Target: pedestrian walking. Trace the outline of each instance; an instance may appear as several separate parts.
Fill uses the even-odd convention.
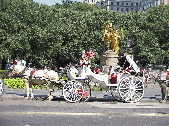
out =
[[[166,78],[166,83],[169,88],[169,68],[168,66]]]
[[[169,82],[169,67],[167,70],[166,80],[168,80]]]

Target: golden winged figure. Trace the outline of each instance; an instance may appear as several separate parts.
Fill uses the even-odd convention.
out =
[[[103,35],[103,42],[104,40],[105,44],[109,45],[108,46],[109,49],[110,47],[114,50],[112,51],[118,52],[119,50],[119,45],[118,40],[121,36],[118,35],[118,31],[117,29],[115,33],[114,33],[112,24],[109,20],[109,23],[106,25],[105,26],[103,29],[105,31]],[[121,28],[122,38],[124,41],[124,35],[123,28]]]

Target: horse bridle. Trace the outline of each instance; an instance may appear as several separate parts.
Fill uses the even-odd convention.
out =
[[[27,67],[25,67],[21,73],[20,71],[19,75],[18,73],[19,77],[23,77],[23,75],[27,69]]]

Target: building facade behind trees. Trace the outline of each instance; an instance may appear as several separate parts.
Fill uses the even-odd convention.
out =
[[[119,12],[125,13],[129,11],[135,11],[148,12],[148,9],[152,7],[152,6],[161,5],[169,5],[169,0],[86,0],[83,2],[94,5],[101,7],[99,6],[107,7],[107,10],[117,11],[121,11]]]

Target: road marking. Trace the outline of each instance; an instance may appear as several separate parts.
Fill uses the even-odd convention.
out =
[[[19,115],[17,114],[22,115],[106,115],[103,113],[74,113],[60,112],[0,112],[0,115]]]
[[[86,102],[86,104],[96,107],[101,108],[169,108],[169,104],[165,104],[154,102],[156,103],[150,102],[146,103],[146,102],[130,103],[117,103],[115,104],[111,103],[97,102]]]
[[[123,116],[162,116],[169,117],[169,114],[167,113],[77,113],[61,112],[0,112],[0,115],[64,115],[68,116],[66,115],[75,116],[80,116],[78,115],[83,116],[93,116],[98,115],[96,116],[100,115],[98,116],[108,115]]]

